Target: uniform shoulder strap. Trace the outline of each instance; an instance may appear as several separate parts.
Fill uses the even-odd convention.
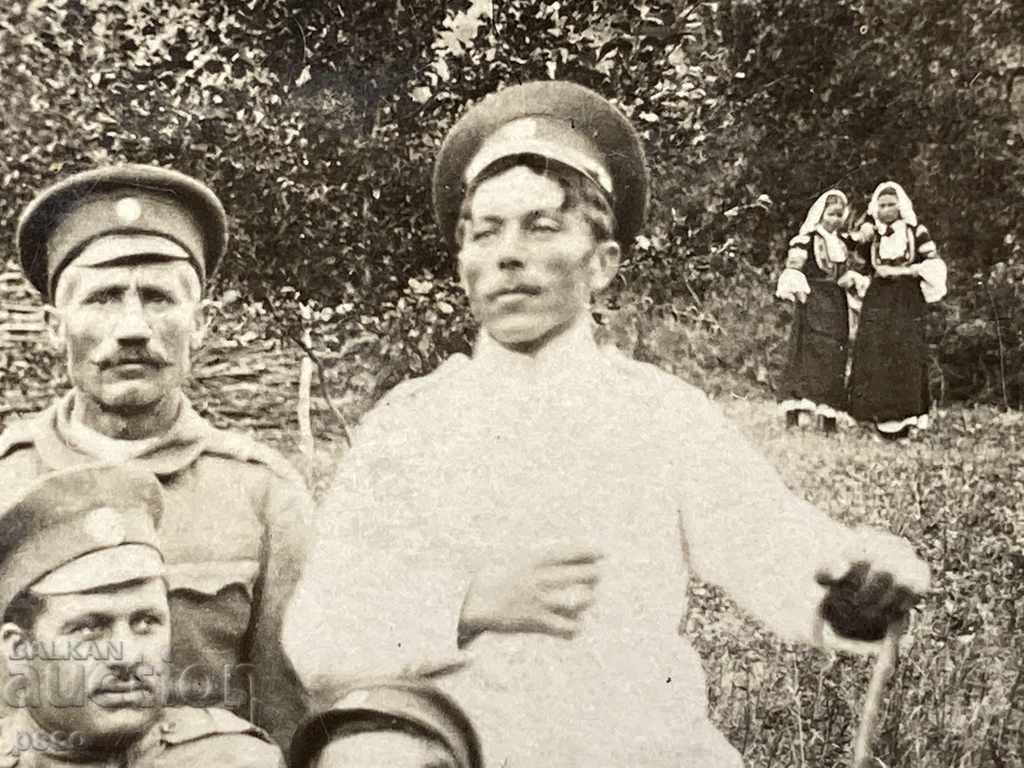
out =
[[[268,743],[273,743],[267,733],[253,724],[224,709],[216,708],[174,707],[167,709],[160,723],[162,742],[169,744],[181,744],[211,736],[228,734],[253,736]]]
[[[233,459],[246,463],[259,464],[265,466],[281,478],[301,483],[302,479],[296,468],[281,454],[273,448],[242,433],[212,428],[205,444],[204,453]]]

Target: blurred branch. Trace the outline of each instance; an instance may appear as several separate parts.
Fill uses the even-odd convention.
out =
[[[1004,409],[1008,411],[1010,407],[1009,405],[1006,384],[1006,375],[1005,364],[1006,354],[998,308],[991,290],[986,280],[985,285],[985,290],[992,309],[997,339],[999,356],[1000,381],[1001,393]]]
[[[327,385],[326,369],[323,364],[310,345],[305,343],[304,339],[292,334],[288,334],[288,338],[299,347],[317,368],[320,392],[333,416],[341,428],[343,437],[347,446],[351,446],[350,429],[344,416],[333,400]]]
[[[306,483],[311,485],[314,478],[315,452],[315,442],[311,425],[311,399],[310,395],[313,361],[308,353],[303,359],[300,366],[298,399],[297,406],[297,416],[299,431],[299,445],[306,462]],[[308,349],[312,343],[310,332],[308,328],[303,331],[302,342]]]

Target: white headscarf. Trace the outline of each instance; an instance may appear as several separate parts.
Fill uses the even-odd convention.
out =
[[[897,198],[900,218],[912,227],[916,227],[918,222],[912,203],[902,186],[893,181],[885,181],[877,186],[868,205],[868,214],[877,221],[879,199],[883,191],[893,191]]]
[[[913,254],[907,253],[911,239],[907,231],[917,226],[917,219],[911,201],[901,186],[895,182],[889,181],[881,183],[875,190],[868,207],[868,213],[874,219],[877,232],[880,237],[877,250],[879,262],[896,262],[913,259]],[[883,193],[896,195],[898,204],[899,218],[888,225],[878,220],[879,200]]]
[[[848,206],[848,200],[846,195],[842,191],[835,189],[831,189],[819,196],[809,210],[803,224],[799,230],[799,234],[809,234],[816,229],[824,214],[826,207],[826,202],[831,195],[840,198],[845,209]]]
[[[846,259],[846,250],[837,233],[830,232],[820,224],[827,206],[827,202],[830,197],[839,197],[844,208],[848,210],[848,200],[846,195],[838,189],[831,189],[818,197],[809,210],[803,224],[799,230],[799,234],[806,235],[816,232],[821,235],[825,243],[829,261],[835,263],[843,263]],[[827,265],[821,265],[823,269]]]

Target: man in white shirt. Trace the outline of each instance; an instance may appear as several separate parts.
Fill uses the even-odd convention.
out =
[[[688,568],[727,590],[743,608],[784,636],[821,643],[823,630],[858,641],[879,641],[928,587],[929,570],[905,542],[884,532],[849,530],[792,494],[766,460],[746,442],[700,391],[653,367],[598,347],[591,332],[590,299],[614,278],[623,252],[643,224],[648,181],[640,140],[622,114],[594,92],[569,83],[545,82],[508,88],[474,106],[453,128],[440,152],[434,179],[435,210],[443,232],[457,250],[460,277],[482,331],[472,357],[455,356],[429,376],[400,385],[368,414],[320,512],[318,542],[285,617],[284,648],[307,686],[325,693],[349,679],[382,674],[428,676],[465,708],[479,734],[486,764],[497,766],[739,766],[739,756],[707,719],[705,681],[697,653],[676,628],[686,607]]]

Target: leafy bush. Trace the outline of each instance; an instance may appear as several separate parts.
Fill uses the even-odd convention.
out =
[[[876,181],[892,176],[906,183],[963,288],[966,276],[1010,259],[1024,220],[1021,116],[1012,112],[1010,64],[1023,22],[1019,3],[975,1],[957,4],[897,0],[882,7],[862,0],[727,0],[721,4],[672,0],[584,0],[580,2],[377,0],[274,2],[57,0],[9,3],[0,8],[0,181],[0,223],[11,232],[20,208],[53,177],[102,162],[129,160],[175,166],[206,180],[225,198],[234,238],[217,287],[235,289],[268,312],[267,333],[294,341],[308,332],[324,360],[339,355],[349,339],[378,338],[387,383],[427,369],[452,350],[466,348],[468,328],[463,305],[453,300],[452,265],[430,216],[430,165],[445,132],[467,105],[504,84],[547,77],[574,79],[609,95],[629,115],[645,139],[654,185],[650,222],[632,253],[624,277],[647,316],[629,322],[651,325],[670,317],[666,341],[708,374],[771,384],[783,323],[775,323],[749,272],[777,269],[786,242],[817,192],[835,184],[847,189],[860,206]],[[1016,400],[1015,362],[1007,356],[1008,328],[996,328],[990,303],[956,293],[939,334],[950,369],[935,378],[950,396]],[[410,298],[411,279],[434,287]],[[990,361],[1004,343],[998,374]]]

